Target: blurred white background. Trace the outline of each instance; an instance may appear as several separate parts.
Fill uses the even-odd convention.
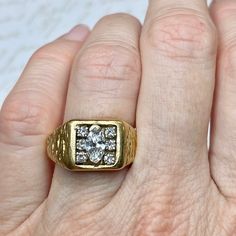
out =
[[[0,108],[4,99],[18,78],[31,54],[39,47],[63,34],[75,25],[79,23],[88,24],[91,28],[95,23],[96,21],[104,15],[116,12],[127,12],[134,15],[143,21],[147,5],[148,0],[49,0],[0,0],[0,71]]]

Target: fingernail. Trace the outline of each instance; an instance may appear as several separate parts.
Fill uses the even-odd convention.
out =
[[[63,38],[74,41],[84,41],[88,35],[90,30],[89,31],[89,27],[85,25],[81,24],[78,25],[74,27],[67,33],[63,36]]]

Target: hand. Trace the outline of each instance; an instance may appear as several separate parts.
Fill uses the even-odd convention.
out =
[[[217,33],[204,0],[183,1],[179,0],[151,0],[143,29],[135,17],[124,14],[117,14],[105,17],[99,21],[90,34],[85,26],[78,26],[62,37],[38,50],[31,58],[21,77],[3,105],[0,116],[0,190],[0,235],[50,235],[94,235],[98,236],[133,235],[160,235],[223,236],[236,235],[236,56],[236,3],[232,0],[216,1],[211,8],[211,14],[219,33],[219,46],[217,62]],[[64,121],[75,118],[80,119],[95,119],[109,118],[125,120],[132,125],[136,125],[138,133],[138,145],[136,159],[131,167],[118,172],[80,173],[70,172],[52,164],[45,155],[45,140],[48,134]],[[210,152],[207,147],[208,121],[212,120]]]

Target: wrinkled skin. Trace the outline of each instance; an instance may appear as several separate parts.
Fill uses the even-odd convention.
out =
[[[33,55],[17,83],[5,101],[0,114],[0,190],[0,235],[35,236],[77,235],[96,236],[136,235],[143,236],[173,236],[231,236],[236,235],[236,29],[236,2],[232,0],[216,0],[209,11],[204,0],[150,0],[148,12],[143,27],[134,17],[124,14],[116,14],[105,17],[99,21],[91,32],[83,26],[78,26],[68,33],[40,49]],[[135,163],[130,167],[118,172],[102,173],[80,173],[70,172],[52,164],[45,155],[45,140],[47,135],[62,122],[73,118],[82,119],[122,119],[137,127],[138,137],[138,145]],[[209,120],[213,121],[211,126],[210,149],[207,145],[207,133]]]

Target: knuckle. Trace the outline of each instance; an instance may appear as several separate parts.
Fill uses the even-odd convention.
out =
[[[236,5],[235,1],[230,1],[226,2],[216,1],[211,6],[211,11],[213,15],[213,17],[216,17],[218,21],[219,20],[223,20],[233,16],[235,16],[236,9]]]
[[[236,41],[234,42],[227,42],[222,48],[222,57],[224,70],[227,76],[225,76],[225,80],[226,84],[225,89],[229,89],[233,93],[235,93],[236,89],[236,84],[235,80],[236,72]]]
[[[79,67],[81,72],[88,75],[93,75],[88,77],[100,76],[109,79],[109,78],[126,79],[133,78],[137,78],[138,70],[139,67],[137,57],[137,52],[133,49],[125,46],[120,43],[116,45],[94,45],[89,47],[83,54],[79,60]]]
[[[117,20],[121,22],[125,21],[127,25],[127,21],[130,22],[130,21],[139,22],[139,20],[135,17],[127,13],[115,13],[113,14],[107,15],[101,18],[99,22],[106,22],[110,23],[111,22],[115,22]]]
[[[0,127],[1,133],[7,134],[7,136],[17,135],[18,136],[43,135],[42,134],[47,134],[47,130],[45,128],[45,123],[47,123],[49,119],[49,112],[45,107],[41,106],[36,102],[30,99],[26,99],[22,100],[21,95],[20,93],[8,99],[4,103],[0,115]],[[27,95],[24,91],[24,96],[27,97]]]
[[[72,44],[68,43],[63,43],[65,42],[59,40],[55,42],[47,44],[48,45],[43,46],[34,52],[30,59],[30,61],[36,61],[34,62],[41,61],[52,61],[55,63],[59,63],[63,64],[67,63],[73,59],[74,52],[76,48]]]
[[[227,25],[229,20],[231,21],[235,19],[236,19],[236,2],[230,4],[224,3],[226,4],[218,3],[214,3],[212,7],[212,12],[217,23],[222,22],[222,26],[223,24]],[[221,29],[221,35],[220,39],[223,50],[225,48],[234,48],[235,38],[236,34],[236,30],[235,27],[225,27]]]
[[[80,78],[83,84],[83,92],[90,92],[95,89],[98,92],[104,92],[104,90],[117,93],[119,89],[120,91],[127,83],[136,86],[137,82],[140,76],[140,63],[138,53],[136,49],[122,42],[112,42],[112,44],[97,43],[89,46],[84,50],[81,56],[79,56],[76,67],[77,73]]]
[[[201,16],[195,12],[189,10],[184,12],[183,11],[177,12],[171,12],[158,17],[149,22],[148,26],[144,34],[144,40],[148,42],[151,47],[155,49],[161,54],[168,57],[173,58],[203,58],[215,55],[216,51],[216,30],[214,26],[210,20],[205,18]]]

